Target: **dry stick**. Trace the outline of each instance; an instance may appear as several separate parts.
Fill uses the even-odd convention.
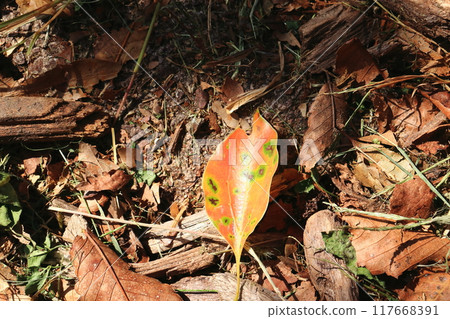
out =
[[[223,237],[215,235],[194,231],[184,229],[168,227],[163,225],[144,223],[138,222],[119,219],[107,217],[99,216],[77,211],[61,208],[55,206],[51,206],[47,209],[54,211],[64,213],[74,214],[90,218],[113,222],[149,228],[159,229],[177,232],[184,232],[193,234],[202,237],[209,238],[217,240],[224,241]]]
[[[113,125],[115,125],[120,116],[120,115],[123,110],[126,101],[132,86],[138,70],[141,65],[149,39],[154,27],[155,22],[161,6],[160,2],[158,0],[154,13],[145,39],[138,59],[132,74],[129,84],[118,108],[113,122]]]
[[[245,248],[253,258],[257,261],[266,277],[277,295],[284,301],[285,301],[285,299],[279,290],[274,283],[271,277],[266,268],[256,253],[251,246],[244,246]]]

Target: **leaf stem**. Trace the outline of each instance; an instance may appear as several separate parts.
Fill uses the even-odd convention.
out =
[[[237,285],[236,292],[235,296],[234,301],[239,301],[240,297],[241,284],[240,281],[240,257],[236,256],[236,273]]]

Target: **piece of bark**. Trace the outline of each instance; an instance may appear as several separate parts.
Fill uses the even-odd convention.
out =
[[[136,272],[156,278],[164,278],[187,274],[191,274],[209,267],[217,263],[218,256],[213,254],[213,253],[225,250],[226,246],[225,244],[209,242],[202,246],[191,248],[187,246],[187,250],[177,251],[173,253],[156,260],[144,263],[133,263],[131,265]]]
[[[108,129],[109,116],[100,106],[92,103],[78,102],[67,102],[62,99],[57,98],[35,97],[4,97],[0,99],[0,143],[29,142],[65,140],[84,138],[95,138],[101,136]]]
[[[334,213],[328,210],[322,210],[311,216],[307,221],[304,234],[305,255],[311,280],[313,284],[323,300],[332,301],[351,301],[358,300],[358,288],[355,281],[351,279],[349,274],[345,272],[346,266],[344,261],[325,251],[325,245],[322,236],[322,232],[327,232],[338,229],[342,227],[342,223]]]
[[[434,38],[441,37],[447,39],[450,37],[450,2],[447,0],[405,0],[401,1],[391,0],[379,0],[386,8],[395,12],[401,15],[400,20],[420,32],[430,37]]]
[[[172,287],[183,291],[178,292],[186,299],[192,301],[228,301],[233,300],[236,292],[236,277],[230,273],[217,273],[211,276],[186,277],[173,284]],[[250,280],[245,279],[241,279],[241,301],[280,301],[281,299],[273,292]],[[196,292],[189,292],[185,290],[196,290]],[[198,292],[200,290],[205,290],[209,292]]]
[[[163,240],[168,237],[171,232],[167,230],[155,229],[149,229],[150,235],[155,238],[149,239],[148,243],[151,253],[160,253],[186,244],[200,237],[200,233],[210,233],[220,236],[211,223],[205,211],[203,211],[193,214],[182,219],[179,224],[179,228],[197,232],[196,234],[185,232],[179,232],[175,235],[169,245],[167,240]],[[162,224],[164,226],[169,227],[173,227],[173,221],[169,221]]]
[[[376,22],[371,22],[362,12],[352,9],[341,4],[337,4],[319,11],[317,16],[305,23],[298,29],[301,36],[301,42],[303,47],[306,52],[305,60],[302,64],[304,69],[312,73],[319,73],[328,68],[334,65],[337,49],[344,43],[351,39],[357,37],[365,46],[369,43],[372,37],[372,25]]]

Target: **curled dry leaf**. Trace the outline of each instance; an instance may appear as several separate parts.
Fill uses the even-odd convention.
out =
[[[404,147],[408,147],[415,141],[426,134],[435,130],[447,119],[446,115],[434,106],[432,100],[425,98],[421,98],[417,96],[411,97],[406,95],[399,99],[386,97],[380,94],[375,93],[373,100],[379,120],[379,125],[381,132],[389,127],[393,130],[398,140],[400,146]],[[444,95],[437,93],[429,96],[430,98],[437,101],[442,104],[445,103]]]
[[[103,191],[107,190],[112,191],[116,191],[120,189],[127,184],[132,177],[121,170],[112,170],[108,172],[104,172],[100,175],[96,177],[87,177],[88,182],[83,182],[77,185],[77,190],[88,191]]]
[[[324,84],[320,90],[318,95],[315,99],[311,106],[308,117],[308,128],[304,135],[303,142],[299,155],[299,164],[305,167],[305,171],[310,171],[322,158],[325,154],[325,152],[333,142],[336,130],[344,124],[347,105],[344,94],[336,94],[332,95],[327,93],[338,91],[334,85],[330,88],[328,84]]]
[[[87,301],[161,301],[165,300],[172,301],[180,301],[181,299],[172,289],[169,285],[164,284],[153,278],[148,277],[133,272],[129,270],[129,265],[118,257],[114,252],[103,244],[88,231],[86,231],[86,239],[78,235],[75,239],[70,254],[73,259],[73,264],[78,281],[75,287],[77,293],[81,295],[80,300]]]
[[[402,155],[384,145],[397,145],[393,136],[389,131],[382,135],[374,135],[366,136],[357,140],[352,140],[352,144],[358,151],[357,156],[357,160],[353,165],[353,172],[362,185],[371,188],[376,191],[382,191],[385,187],[389,187],[396,183],[401,182],[407,178],[409,174],[413,174],[413,169],[409,163]]]
[[[406,217],[419,218],[428,218],[432,212],[433,201],[435,197],[435,195],[423,180],[416,176],[413,179],[401,184],[397,184],[394,189],[390,202],[390,213]]]
[[[409,231],[401,229],[382,230],[370,230],[351,228],[350,231],[353,236],[351,240],[356,252],[357,262],[358,266],[365,267],[374,275],[385,273],[390,276],[397,278],[405,271],[419,264],[424,264],[430,261],[439,261],[444,259],[450,248],[450,240],[446,238],[440,238],[430,232],[422,231]],[[348,223],[350,227],[378,228],[385,227],[393,227],[397,225],[394,222],[372,217],[355,215],[348,215],[341,218]]]

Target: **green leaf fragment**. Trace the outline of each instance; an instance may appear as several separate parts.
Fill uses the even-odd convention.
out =
[[[326,251],[330,253],[343,260],[351,272],[356,275],[363,275],[369,279],[373,279],[373,277],[368,269],[364,267],[358,267],[356,257],[356,251],[351,243],[350,239],[351,235],[349,232],[342,230],[335,230],[337,231],[323,232],[322,237],[325,243]]]

